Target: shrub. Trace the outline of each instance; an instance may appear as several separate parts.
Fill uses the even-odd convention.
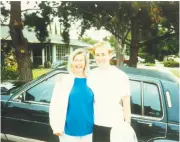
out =
[[[3,80],[17,80],[19,76],[19,73],[16,66],[4,66],[6,67],[2,67],[1,78]]]
[[[46,68],[51,68],[51,62],[49,61],[45,61],[44,66]]]
[[[116,65],[116,62],[115,62],[111,60],[110,61],[111,66],[112,65]]]
[[[68,61],[65,61],[61,64],[63,65],[67,65],[68,63]]]
[[[145,62],[149,63],[153,63],[154,65],[155,61],[155,57],[152,55],[148,55],[147,57],[146,55]]]
[[[163,63],[165,67],[179,67],[180,64],[178,64],[180,63],[172,60],[168,60],[170,61],[166,61]]]
[[[147,55],[147,53],[139,53],[138,56],[145,59],[145,58]]]
[[[44,66],[43,65],[39,65],[38,69],[39,68],[40,69],[44,69]]]
[[[150,55],[146,53],[141,53],[137,54],[140,55],[138,56],[146,60],[144,61],[147,63],[153,63],[154,64],[155,63],[155,59],[154,55]]]

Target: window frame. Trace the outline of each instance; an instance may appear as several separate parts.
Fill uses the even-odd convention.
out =
[[[33,101],[28,101],[25,99],[26,97],[25,98],[27,91],[28,93],[28,89],[29,90],[36,86],[45,81],[48,81],[49,79],[54,77],[58,75],[59,74],[55,74],[47,78],[36,84],[30,88],[28,88],[25,92],[24,90],[25,93],[24,100],[25,103],[38,104],[51,104],[47,102]],[[51,95],[51,97],[52,97],[52,96]]]
[[[133,114],[132,112],[132,115],[139,116],[143,115],[142,114],[142,107],[143,109],[142,104],[142,82],[140,80],[130,79],[129,78],[130,83],[132,81],[139,82],[140,84],[140,90],[141,88],[140,93],[140,98],[141,100],[140,101],[141,105],[140,103],[141,107],[141,115],[137,114]],[[131,95],[132,97],[132,94]],[[131,102],[131,104],[132,104],[132,103]]]
[[[131,114],[132,117],[145,119],[152,120],[157,120],[159,121],[164,119],[164,109],[163,100],[162,96],[163,94],[159,81],[154,79],[154,80],[137,79],[133,78],[129,78],[129,81],[139,81],[141,85],[141,115],[135,114]],[[144,113],[144,83],[146,83],[156,85],[159,93],[160,106],[161,106],[162,113],[162,117],[157,117],[145,116]]]
[[[163,118],[163,114],[165,113],[163,113],[162,100],[160,90],[160,88],[158,84],[156,83],[154,83],[150,82],[152,83],[145,81],[142,82],[143,87],[142,85],[143,91],[142,96],[143,100],[142,98],[143,104],[142,103],[143,107],[143,113],[142,111],[143,115],[141,115],[147,118],[151,118],[150,119],[152,118],[159,119]],[[144,112],[145,114],[144,103],[144,88],[145,82],[147,84],[151,84],[156,86],[157,88],[157,89],[159,96],[160,105],[162,113],[162,117],[157,117],[149,116],[145,116]]]
[[[32,104],[37,105],[49,106],[51,104],[49,103],[44,102],[30,101],[32,102],[28,101],[24,101],[26,100],[19,102],[13,99],[15,98],[19,96],[19,95],[23,96],[25,92],[37,85],[46,80],[56,75],[65,74],[67,74],[67,72],[60,71],[59,73],[59,71],[55,73],[44,77],[36,81],[31,84],[28,85],[30,86],[27,86],[18,92],[12,95],[9,101],[9,102],[22,103],[34,105]]]
[[[66,47],[63,45],[56,45],[56,59],[57,61],[61,60],[65,60],[62,58],[68,54],[69,56],[70,52],[70,48]]]

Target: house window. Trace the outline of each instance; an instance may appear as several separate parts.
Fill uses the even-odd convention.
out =
[[[65,45],[57,45],[56,48],[56,59],[59,60],[67,60],[66,56],[67,58],[67,55],[71,54],[70,53],[70,48],[69,47],[65,47]]]

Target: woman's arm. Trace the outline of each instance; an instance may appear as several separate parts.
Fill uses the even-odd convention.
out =
[[[64,130],[64,126],[66,118],[64,117],[66,117],[67,105],[67,101],[66,97],[65,92],[63,92],[64,89],[62,81],[62,77],[61,75],[57,75],[59,76],[57,77],[55,86],[53,90],[51,102],[50,101],[49,114],[50,124],[54,134],[57,134],[55,135],[61,136],[63,134]]]

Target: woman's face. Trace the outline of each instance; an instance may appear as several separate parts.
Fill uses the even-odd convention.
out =
[[[79,54],[75,56],[72,63],[72,69],[73,73],[83,73],[86,65],[85,57],[84,54]]]

